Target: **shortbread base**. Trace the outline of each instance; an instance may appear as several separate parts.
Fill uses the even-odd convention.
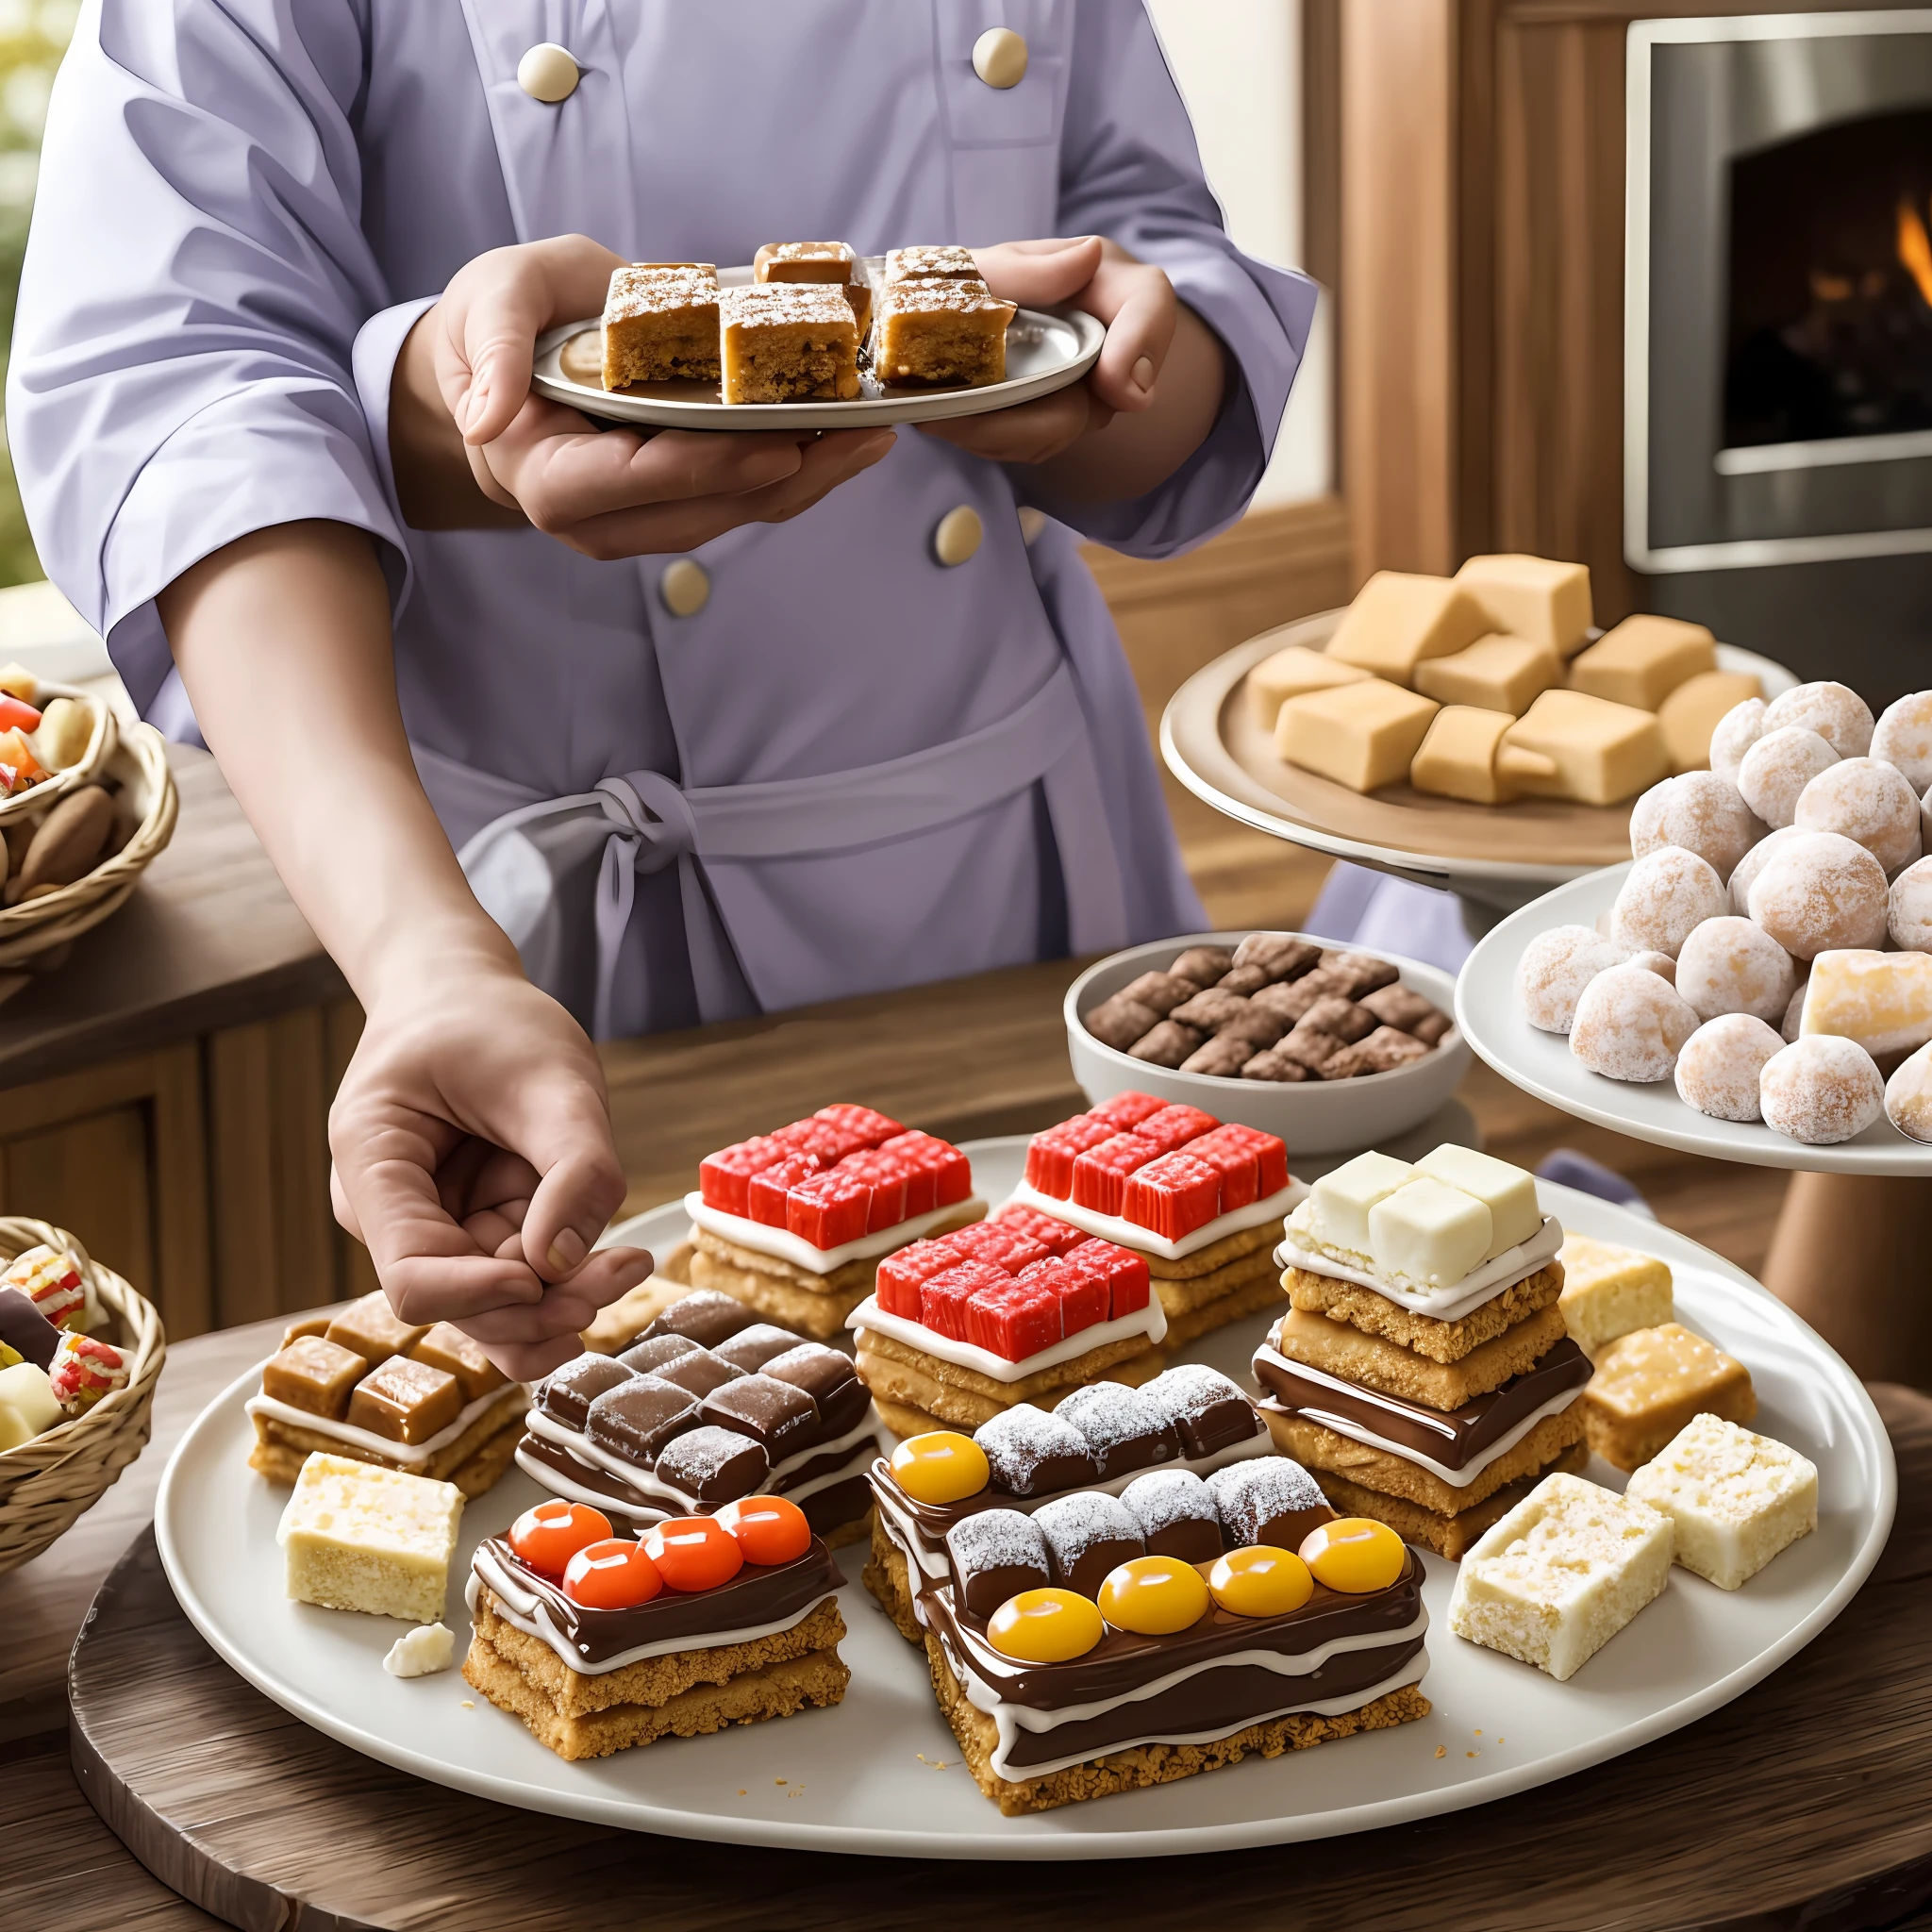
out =
[[[1312,1472],[1329,1503],[1343,1515],[1364,1517],[1386,1524],[1406,1542],[1429,1549],[1452,1560],[1459,1560],[1489,1527],[1526,1496],[1544,1476],[1556,1473],[1581,1474],[1591,1459],[1588,1445],[1580,1441],[1562,1451],[1555,1461],[1506,1484],[1482,1502],[1451,1516],[1440,1515],[1419,1504],[1385,1494],[1326,1471]]]
[[[1282,1274],[1282,1287],[1295,1307],[1342,1320],[1369,1334],[1380,1336],[1441,1363],[1454,1362],[1558,1299],[1565,1279],[1560,1262],[1553,1261],[1455,1321],[1444,1321],[1412,1311],[1374,1291],[1357,1284],[1291,1267]]]

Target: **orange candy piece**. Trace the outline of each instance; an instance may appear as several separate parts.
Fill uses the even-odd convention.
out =
[[[524,1512],[511,1525],[506,1537],[514,1554],[537,1572],[551,1578],[564,1575],[572,1558],[585,1547],[612,1538],[612,1525],[607,1517],[591,1507],[560,1499],[544,1502]]]
[[[747,1562],[763,1567],[786,1563],[802,1557],[809,1547],[813,1533],[803,1509],[783,1496],[755,1495],[732,1502],[717,1512],[717,1520],[738,1542]]]
[[[701,1516],[664,1522],[648,1530],[642,1544],[668,1588],[679,1592],[695,1592],[719,1587],[736,1575],[745,1560],[745,1553],[737,1538],[714,1517]]]
[[[1363,1518],[1338,1518],[1310,1531],[1298,1552],[1316,1580],[1330,1589],[1346,1593],[1369,1593],[1391,1587],[1401,1574],[1408,1557],[1404,1543],[1392,1529],[1378,1521]]]
[[[582,1607],[598,1609],[626,1609],[648,1602],[660,1593],[665,1580],[643,1545],[625,1538],[594,1542],[579,1550],[569,1559],[562,1585],[565,1596]]]

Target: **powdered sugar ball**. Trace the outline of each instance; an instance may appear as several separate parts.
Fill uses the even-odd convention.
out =
[[[1630,949],[1582,924],[1570,924],[1550,929],[1532,940],[1522,956],[1517,972],[1517,1001],[1525,1018],[1538,1029],[1562,1034],[1570,1033],[1579,995],[1596,974],[1629,958]]]
[[[1844,758],[1822,772],[1807,784],[1798,799],[1793,823],[1800,829],[1840,833],[1871,851],[1888,875],[1898,872],[1921,857],[1920,799],[1902,774],[1888,764],[1868,757]]]
[[[1731,909],[1740,916],[1748,915],[1748,891],[1757,875],[1781,843],[1807,836],[1793,826],[1786,826],[1771,832],[1747,853],[1730,875],[1728,886]]]
[[[1915,1050],[1893,1073],[1885,1087],[1884,1105],[1887,1115],[1900,1132],[1916,1141],[1932,1143],[1932,1043]]]
[[[1890,884],[1888,906],[1888,930],[1892,942],[1901,949],[1932,952],[1932,858],[1926,858],[1906,868]]]
[[[1676,979],[1677,962],[1668,955],[1658,951],[1649,950],[1636,953],[1626,963],[1656,974],[1674,986]]]
[[[1748,893],[1749,916],[1796,958],[1808,959],[1826,950],[1878,947],[1886,935],[1887,882],[1877,860],[1857,842],[1834,833],[1811,833],[1782,847],[1759,872]]]
[[[1630,830],[1632,856],[1638,858],[1671,844],[1697,853],[1724,879],[1767,830],[1731,782],[1707,770],[1668,777],[1643,793],[1632,808]]]
[[[1862,757],[1869,753],[1874,727],[1872,712],[1859,696],[1846,686],[1829,680],[1802,684],[1772,700],[1763,723],[1766,734],[1791,726],[1807,728],[1822,736],[1840,758]]]
[[[1729,901],[1717,872],[1699,855],[1675,846],[1663,846],[1634,861],[1621,887],[1612,908],[1612,938],[1632,951],[1657,950],[1675,958],[1688,934],[1703,921],[1724,913]]]
[[[1763,733],[1767,706],[1762,698],[1749,698],[1735,706],[1721,718],[1714,728],[1708,753],[1709,765],[1712,772],[1736,785],[1744,755]]]
[[[1572,1053],[1591,1070],[1612,1078],[1633,1082],[1652,1082],[1670,1077],[1681,1049],[1700,1024],[1696,1012],[1659,976],[1630,965],[1620,965],[1596,974],[1578,1000],[1571,1039]]]
[[[1932,785],[1932,691],[1923,691],[1904,696],[1888,708],[1878,720],[1870,745],[1870,755],[1896,768],[1918,793],[1922,793]]]
[[[1805,1001],[1808,981],[1799,983],[1792,994],[1780,1025],[1781,1036],[1788,1043],[1800,1038]]]
[[[1748,806],[1768,826],[1782,827],[1793,824],[1797,799],[1813,777],[1838,760],[1839,755],[1822,736],[1805,727],[1794,725],[1765,733],[1746,753],[1739,771],[1738,787]]]
[[[1700,1112],[1713,1118],[1745,1123],[1760,1119],[1760,1070],[1785,1044],[1779,1034],[1762,1020],[1746,1012],[1731,1011],[1707,1021],[1683,1047],[1674,1071],[1674,1083],[1681,1099]]]
[[[1679,955],[1674,987],[1705,1022],[1724,1014],[1748,1014],[1774,1025],[1781,1021],[1797,980],[1791,957],[1752,920],[1727,915],[1704,922],[1688,937]]]
[[[1832,1035],[1812,1035],[1785,1045],[1764,1065],[1759,1078],[1762,1120],[1774,1129],[1807,1145],[1836,1144],[1854,1138],[1877,1120],[1884,1108],[1884,1084],[1870,1055],[1854,1041]]]

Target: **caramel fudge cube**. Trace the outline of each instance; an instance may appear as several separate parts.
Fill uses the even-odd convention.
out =
[[[608,391],[632,383],[675,380],[716,382],[720,375],[719,295],[714,270],[708,264],[636,264],[613,272],[603,318],[603,383]]]
[[[1420,662],[1459,653],[1496,628],[1472,597],[1452,579],[1384,571],[1373,575],[1353,602],[1328,644],[1328,658],[1358,667],[1399,685],[1410,685]]]
[[[1280,709],[1274,746],[1282,758],[1364,794],[1405,778],[1437,711],[1436,703],[1381,678],[1289,699]]]
[[[478,1342],[450,1323],[438,1323],[409,1352],[410,1358],[456,1377],[465,1406],[505,1386],[507,1378],[489,1358]]]
[[[726,404],[779,403],[807,399],[851,400],[859,394],[857,322],[841,289],[820,284],[768,283],[726,290],[720,296],[724,399]]]
[[[291,1341],[262,1367],[262,1394],[267,1397],[314,1415],[340,1421],[347,1415],[353,1391],[369,1366],[364,1357],[318,1335],[308,1335]]]
[[[1623,1246],[1568,1233],[1559,1254],[1564,1278],[1559,1305],[1569,1334],[1592,1356],[1611,1342],[1638,1329],[1657,1327],[1671,1321],[1673,1310],[1673,1278],[1669,1266],[1660,1259]]]
[[[1323,653],[1299,644],[1281,648],[1257,665],[1246,675],[1245,687],[1251,714],[1261,729],[1273,732],[1282,705],[1290,698],[1340,685],[1365,681],[1372,674],[1358,666],[1343,663]]]
[[[1597,1370],[1582,1394],[1586,1435],[1591,1450],[1618,1468],[1631,1472],[1651,1459],[1698,1413],[1709,1412],[1723,1420],[1743,1424],[1755,1419],[1756,1400],[1749,1374],[1742,1365],[1678,1324],[1668,1323],[1657,1327],[1636,1330],[1608,1344],[1596,1358]]]
[[[427,1441],[455,1422],[463,1405],[460,1387],[455,1375],[400,1355],[382,1363],[357,1385],[349,1403],[346,1420],[350,1425],[404,1444],[416,1444]]]
[[[326,1339],[374,1363],[385,1361],[391,1356],[408,1356],[428,1332],[428,1324],[410,1324],[400,1320],[394,1313],[385,1294],[377,1290],[352,1302],[329,1322]]]
[[[1819,1474],[1808,1459],[1784,1444],[1708,1414],[1699,1414],[1632,1478],[1626,1493],[1670,1517],[1676,1526],[1675,1561],[1725,1590],[1736,1590],[1789,1545],[1817,1528]]]
[[[1569,670],[1572,689],[1615,703],[1655,711],[1671,692],[1694,675],[1716,670],[1715,641],[1705,625],[1647,614],[1628,617],[1575,658]]]
[[[839,242],[795,242],[762,244],[757,251],[753,261],[754,280],[759,283],[779,282],[845,285],[856,278],[857,256],[849,243]]]
[[[888,283],[909,279],[938,278],[970,280],[983,279],[972,250],[958,245],[921,245],[889,251],[885,259],[885,278]]]
[[[1005,337],[1016,307],[992,296],[982,281],[928,277],[888,281],[874,300],[872,356],[874,372],[882,383],[981,387],[1005,380]]]
[[[1493,633],[1453,656],[1425,660],[1415,667],[1415,690],[1441,703],[1521,715],[1541,692],[1562,682],[1561,663],[1554,648],[1545,643]]]
[[[1505,742],[1553,761],[1555,772],[1546,775],[1524,766],[1516,782],[1531,795],[1564,797],[1593,805],[1612,805],[1637,794],[1667,774],[1670,758],[1656,715],[1578,691],[1552,690],[1541,693],[1505,735]]]
[[[1515,553],[1472,557],[1457,571],[1455,581],[1471,595],[1491,620],[1491,629],[1548,646],[1566,658],[1584,646],[1593,615],[1588,567]]]
[[[1664,736],[1674,774],[1708,768],[1710,743],[1717,723],[1737,705],[1763,695],[1761,681],[1756,675],[1717,670],[1694,675],[1671,691],[1657,707],[1657,721]]]
[[[1524,760],[1534,756],[1509,746],[1505,736],[1516,720],[1511,712],[1451,703],[1436,714],[1410,765],[1409,781],[1417,791],[1484,805],[1506,804],[1520,794],[1519,776]],[[1555,774],[1554,762],[1539,757],[1533,769],[1543,775]]]

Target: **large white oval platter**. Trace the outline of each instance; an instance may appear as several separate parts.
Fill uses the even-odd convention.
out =
[[[513,1806],[677,1837],[857,1854],[1027,1860],[1163,1857],[1313,1839],[1389,1825],[1506,1797],[1650,1742],[1730,1701],[1814,1639],[1848,1602],[1877,1558],[1892,1519],[1896,1477],[1890,1443],[1862,1385],[1814,1334],[1740,1270],[1643,1217],[1561,1188],[1544,1187],[1544,1202],[1570,1227],[1660,1254],[1675,1271],[1679,1317],[1747,1363],[1760,1393],[1759,1427],[1807,1454],[1821,1469],[1821,1526],[1734,1594],[1676,1570],[1664,1594],[1566,1685],[1451,1636],[1445,1619],[1455,1566],[1428,1557],[1430,1719],[1041,1815],[1007,1820],[972,1782],[935,1705],[923,1655],[901,1639],[858,1583],[863,1546],[842,1552],[849,1692],[838,1707],[577,1763],[561,1761],[451,1673],[405,1682],[385,1675],[380,1659],[404,1624],[287,1602],[275,1532],[285,1494],[247,1470],[249,1375],[226,1390],[193,1424],[170,1460],[155,1518],[163,1562],[185,1611],[226,1661],[277,1703],[347,1745],[418,1776]],[[460,1557],[543,1493],[516,1470],[465,1512]],[[968,1142],[980,1191],[997,1202],[1018,1180],[1024,1141]],[[1247,1382],[1247,1360],[1269,1318],[1257,1316],[1206,1339],[1192,1353]],[[641,1216],[622,1233],[667,1253],[689,1227],[679,1206]],[[447,1613],[461,1644],[468,1636],[458,1581]],[[1599,1463],[1591,1474],[1620,1490],[1624,1479]]]
[[[1650,1084],[1621,1082],[1593,1073],[1573,1056],[1567,1037],[1537,1030],[1520,1014],[1515,996],[1516,971],[1524,949],[1537,935],[1559,924],[1592,925],[1612,904],[1629,867],[1628,863],[1598,871],[1551,892],[1500,923],[1480,941],[1459,974],[1456,1003],[1458,1026],[1475,1053],[1515,1085],[1572,1115],[1653,1143],[1722,1160],[1788,1169],[1874,1175],[1932,1175],[1932,1145],[1909,1140],[1882,1116],[1855,1139],[1838,1145],[1807,1146],[1757,1123],[1735,1123],[1707,1118],[1681,1100],[1672,1080]]]

